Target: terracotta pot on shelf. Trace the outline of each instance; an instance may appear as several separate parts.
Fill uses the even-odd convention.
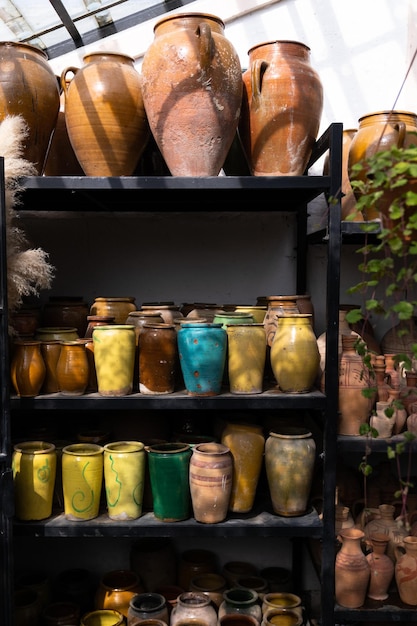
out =
[[[284,40],[263,42],[249,49],[249,65],[243,76],[244,88],[239,132],[251,172],[254,176],[294,176],[303,174],[311,154],[319,129],[323,105],[323,91],[320,79],[310,62],[310,48],[301,42]],[[308,92],[308,101],[304,96]]]
[[[144,104],[152,133],[172,176],[218,176],[233,142],[239,119],[242,91],[242,82],[239,58],[232,44],[224,35],[225,25],[219,17],[210,14],[189,12],[165,16],[155,24],[153,41],[145,53],[141,69]]]

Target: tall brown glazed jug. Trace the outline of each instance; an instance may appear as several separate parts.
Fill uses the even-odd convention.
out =
[[[84,64],[83,68],[67,67],[61,72],[61,86],[65,93],[65,118],[69,139],[80,164],[87,176],[127,176],[132,175],[149,139],[149,130],[143,105],[140,73],[134,68],[134,59],[129,56],[114,52],[94,52],[83,57]]]
[[[239,58],[234,48],[224,35],[224,23],[219,17],[205,13],[186,13],[167,16],[157,22],[154,28],[154,41],[146,51],[141,68],[144,105],[154,138],[172,175],[177,176],[217,176],[223,165],[236,133],[240,113],[242,90],[242,78]]]
[[[252,174],[256,176],[283,176],[302,175],[306,167],[319,130],[323,106],[323,91],[320,79],[310,62],[310,48],[302,43],[294,41],[269,41],[255,46],[249,50],[249,66],[243,75],[244,84],[241,117],[239,132],[242,143]]]
[[[42,174],[50,140],[55,127],[60,105],[60,99],[57,81],[54,73],[48,62],[46,53],[34,46],[28,44],[11,42],[0,42],[0,122],[7,116],[21,115],[27,124],[28,134],[23,145],[23,157],[32,163],[36,168],[38,175]]]

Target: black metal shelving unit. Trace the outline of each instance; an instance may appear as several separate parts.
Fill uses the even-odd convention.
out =
[[[10,408],[14,415],[56,411],[123,410],[149,408],[156,410],[270,410],[279,409],[312,411],[323,431],[323,519],[313,509],[298,518],[282,518],[265,509],[256,509],[244,517],[231,516],[222,524],[205,526],[190,520],[173,524],[159,523],[150,512],[133,523],[115,523],[103,515],[81,525],[67,521],[61,511],[44,522],[30,523],[10,522],[11,506],[9,489],[7,503],[3,503],[8,519],[3,518],[4,551],[2,571],[11,558],[13,537],[49,537],[144,536],[259,537],[274,536],[292,539],[294,564],[300,568],[302,543],[309,538],[319,539],[322,548],[321,571],[322,588],[321,601],[321,626],[334,626],[335,497],[337,453],[338,359],[338,324],[341,238],[340,204],[342,143],[342,123],[333,123],[316,143],[310,162],[304,176],[275,178],[226,176],[200,178],[148,177],[97,178],[77,177],[31,177],[21,180],[25,189],[21,211],[45,212],[49,219],[53,211],[117,211],[119,217],[121,205],[124,211],[180,211],[220,211],[225,210],[253,211],[257,209],[261,192],[265,192],[265,210],[296,213],[297,219],[297,267],[295,288],[299,294],[307,292],[307,230],[308,202],[322,194],[334,200],[328,214],[326,385],[324,394],[318,391],[298,395],[284,394],[272,389],[258,395],[239,397],[226,392],[212,398],[193,398],[180,391],[166,396],[147,397],[136,394],[120,398],[102,398],[96,393],[69,399],[58,394],[44,395],[33,398],[3,397],[2,417],[5,427],[3,435],[5,448],[4,471],[10,472]],[[329,150],[329,176],[308,176],[308,169]],[[4,589],[2,625],[12,626],[10,584],[10,579]],[[4,377],[8,372],[8,361],[3,359]],[[11,562],[7,573],[12,576],[13,569]],[[5,271],[6,260],[3,255],[2,267]],[[272,189],[274,193],[272,203],[269,196]],[[4,331],[3,342],[8,340]],[[195,205],[191,199],[199,199]]]

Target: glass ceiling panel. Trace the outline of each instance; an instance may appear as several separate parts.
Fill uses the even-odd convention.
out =
[[[104,37],[134,25],[151,17],[189,3],[191,0],[168,0],[162,1],[150,0],[0,0],[0,41],[24,41],[47,50],[49,57],[58,55],[50,53],[51,49],[66,43],[69,50]]]

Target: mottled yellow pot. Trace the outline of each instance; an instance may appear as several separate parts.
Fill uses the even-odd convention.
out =
[[[286,393],[305,393],[312,390],[319,371],[320,355],[315,334],[311,325],[311,314],[292,314],[278,317],[278,326],[271,347],[270,355],[272,371],[278,383],[280,390]]]
[[[132,441],[119,441],[106,444],[104,448],[104,472],[105,488],[108,514],[111,519],[123,520],[138,519],[142,514],[142,509],[146,455],[143,442]]]
[[[48,518],[52,513],[53,496],[56,476],[56,450],[54,444],[41,441],[27,441],[15,445],[12,460],[12,467],[15,497],[15,514],[18,519],[26,521],[33,520],[40,520]]]
[[[252,509],[254,502],[259,478],[262,466],[265,441],[261,427],[253,424],[237,423],[229,422],[223,431],[221,439],[221,443],[227,446],[231,451],[233,458],[233,473],[232,490],[229,505],[229,510],[233,512],[248,512]]]
[[[305,514],[308,504],[315,463],[316,445],[311,432],[304,428],[288,427],[277,432],[271,432],[265,443],[265,467],[273,509],[275,513],[286,517],[297,516]]]
[[[231,393],[238,394],[247,394],[262,393],[263,387],[263,382],[266,354],[266,334],[263,324],[259,323],[229,324],[226,327],[228,339],[228,365],[229,385]]]
[[[103,447],[97,444],[78,443],[65,446],[62,451],[62,474],[65,516],[70,520],[79,521],[92,519],[98,516],[103,478]]]
[[[98,387],[98,392],[105,396],[119,396],[131,394],[133,387],[133,379],[136,348],[136,337],[134,325],[115,324],[107,326],[97,326],[93,331],[94,354]]]

